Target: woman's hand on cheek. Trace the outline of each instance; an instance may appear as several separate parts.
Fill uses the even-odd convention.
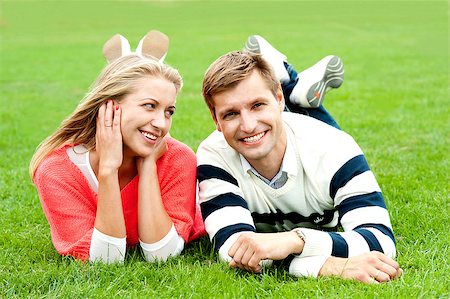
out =
[[[123,158],[122,148],[121,119],[121,110],[120,106],[116,104],[115,107],[113,100],[109,100],[99,108],[96,131],[96,150],[99,156],[99,171],[116,171],[121,166]]]

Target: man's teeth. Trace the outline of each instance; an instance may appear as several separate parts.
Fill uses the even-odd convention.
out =
[[[157,138],[158,137],[150,133],[143,131],[140,132],[147,138],[152,140],[156,140]]]
[[[251,143],[257,142],[258,141],[264,136],[264,132],[260,133],[256,135],[250,137],[244,138],[243,137],[244,142]]]

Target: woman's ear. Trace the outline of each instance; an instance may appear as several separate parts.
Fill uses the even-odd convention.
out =
[[[161,32],[156,30],[152,30],[145,35],[140,41],[135,53],[142,55],[148,55],[153,57],[160,62],[163,62],[167,54],[169,45],[169,40],[168,36]]]
[[[117,34],[112,37],[104,44],[103,49],[103,55],[109,63],[110,63],[123,56],[131,53],[131,48],[129,43],[127,39],[121,35]]]

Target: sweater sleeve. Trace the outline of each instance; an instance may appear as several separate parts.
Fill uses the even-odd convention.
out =
[[[198,162],[197,173],[199,184],[199,199],[202,215],[205,222],[205,227],[211,241],[223,260],[229,259],[228,254],[228,250],[237,238],[240,233],[248,231],[256,232],[255,225],[243,193],[236,179],[233,175],[228,165],[233,159],[229,157],[225,157],[220,153],[217,152],[217,144],[215,139],[210,140],[208,139],[199,146],[197,153]],[[214,138],[213,134],[210,138]]]
[[[104,263],[108,263],[123,262],[125,258],[126,248],[126,238],[118,238],[107,235],[99,231],[94,227],[92,235],[89,258],[90,262],[100,261]]]
[[[305,170],[317,184],[317,189],[322,191],[321,197],[332,203],[338,214],[338,223],[342,226],[343,232],[328,232],[312,229],[301,229],[305,235],[305,244],[302,254],[290,264],[294,274],[301,275],[306,274],[316,276],[327,256],[341,257],[345,258],[359,255],[372,251],[379,251],[390,257],[395,257],[396,249],[394,236],[387,208],[379,186],[361,150],[352,137],[343,132],[326,139],[326,144],[320,144],[322,151],[315,165],[306,163]],[[310,269],[306,269],[305,265],[309,265]],[[304,269],[299,272],[300,266]],[[312,259],[308,257],[318,257]]]
[[[178,141],[171,138],[167,139],[168,151],[157,161],[158,175],[161,191],[161,195],[165,209],[172,220],[176,230],[186,243],[205,234],[204,226],[201,217],[199,207],[196,201],[196,156],[190,148]]]
[[[42,162],[37,169],[34,176],[34,182],[37,189],[44,213],[49,223],[52,237],[52,241],[59,254],[64,255],[69,255],[82,260],[87,260],[89,256],[90,245],[93,231],[96,211],[96,204],[97,200],[95,194],[90,188],[86,180],[79,170],[69,160],[64,149],[59,149],[53,153]]]
[[[140,245],[142,249],[144,255],[147,261],[151,262],[160,261],[165,261],[171,256],[176,256],[180,254],[184,248],[184,240],[180,237],[175,229],[174,225],[172,225],[171,229],[165,237],[158,241],[154,243],[147,243],[140,241]]]

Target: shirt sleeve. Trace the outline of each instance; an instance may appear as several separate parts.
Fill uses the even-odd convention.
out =
[[[289,266],[289,270],[288,270],[291,275],[303,277],[308,276],[313,277],[317,277],[320,270],[328,257],[326,256],[314,256],[306,257],[296,256],[291,262]]]
[[[90,245],[93,231],[96,213],[96,195],[90,188],[86,180],[75,165],[71,164],[66,155],[65,151],[62,153],[58,151],[59,155],[53,154],[41,162],[34,176],[34,181],[37,189],[44,213],[49,223],[52,237],[52,241],[59,254],[72,256],[78,259],[87,260],[89,256]]]
[[[140,240],[140,245],[143,251],[145,257],[147,261],[151,262],[158,261],[166,261],[169,256],[176,256],[180,254],[184,248],[184,240],[178,234],[173,225],[167,235],[157,242],[155,243],[145,243]]]
[[[122,262],[124,261],[126,250],[126,237],[122,238],[118,238],[107,235],[94,228],[92,235],[92,238],[90,248],[89,261],[94,262],[98,261],[109,264],[109,263]]]

